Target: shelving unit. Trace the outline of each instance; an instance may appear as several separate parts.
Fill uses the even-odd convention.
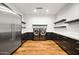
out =
[[[55,22],[54,21],[55,26],[59,26],[59,27],[67,24],[65,23],[66,19],[62,19],[60,20],[59,20]]]
[[[64,33],[66,30],[67,32],[67,24],[65,23],[66,19],[63,19],[59,20],[54,23],[56,25],[54,26],[55,32],[62,33],[60,32]]]
[[[26,22],[22,21],[22,28],[25,29],[26,27],[25,26]]]
[[[66,28],[66,26],[55,26],[57,27],[53,27],[56,28]]]
[[[54,23],[55,24],[66,21],[66,19],[62,19],[57,21]]]
[[[55,24],[54,28],[59,28],[57,29],[62,28],[66,28],[66,24],[65,23],[66,19],[62,19],[62,20],[57,21],[53,24]],[[60,24],[59,25],[59,23],[60,23]]]
[[[79,35],[79,19],[74,19],[74,20],[66,21],[66,23],[69,25],[69,28],[70,28],[69,31],[74,32],[73,34],[74,36],[77,37],[77,35]],[[75,36],[75,33],[78,34]],[[72,29],[70,30],[70,29]]]
[[[66,24],[62,24],[64,25],[59,25],[58,27],[58,25],[53,28],[61,28],[66,27]]]
[[[79,22],[79,19],[74,19],[76,20],[67,21],[64,23],[70,23]]]
[[[25,29],[27,27],[21,27]]]
[[[54,29],[55,27],[55,32],[56,32],[62,35],[66,35],[68,37],[73,38],[79,40],[79,35],[78,37],[79,33],[79,19],[73,19],[75,20],[66,21],[64,22],[64,26],[63,24],[58,26],[55,25]],[[66,24],[68,24],[68,28],[67,25]],[[61,22],[60,21],[60,23],[61,23]],[[68,32],[67,33],[67,31],[68,31]]]
[[[22,24],[26,24],[26,22],[22,21]]]

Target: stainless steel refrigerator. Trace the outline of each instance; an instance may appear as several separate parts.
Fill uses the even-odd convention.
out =
[[[18,48],[21,44],[21,17],[15,14],[13,14],[9,12],[0,10],[0,55],[3,55],[10,54]]]

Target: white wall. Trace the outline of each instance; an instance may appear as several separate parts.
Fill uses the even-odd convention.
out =
[[[79,3],[74,3],[72,4],[73,3],[66,5],[65,8],[62,9],[57,15],[57,20],[60,20],[64,18],[68,20],[66,21],[73,20],[79,18]]]
[[[75,20],[75,19],[79,19],[79,3],[71,3],[73,4],[69,4],[65,6],[66,7],[62,9],[56,16],[56,21],[63,19],[66,19],[66,21]],[[64,32],[62,33],[68,36],[70,36],[78,39],[79,41],[79,35],[78,37],[79,33],[79,22],[76,22],[71,24],[67,23],[66,29],[68,29]],[[64,31],[63,29],[61,32]],[[60,29],[59,28],[59,30],[60,30]]]
[[[11,11],[9,13],[9,9],[4,6],[0,4],[0,33],[6,32],[10,32],[11,30],[11,24],[15,24],[15,25],[19,24],[20,26],[21,21],[21,17],[16,14],[15,13]],[[1,8],[1,6],[4,7],[6,8]],[[8,9],[8,10],[7,11],[7,9]],[[16,30],[16,29],[15,28],[15,30]]]
[[[26,23],[25,27],[26,25],[26,29],[22,29],[22,33],[29,32],[33,32],[33,30],[32,25],[35,24],[47,24],[48,25],[47,28],[47,32],[51,32],[55,29],[53,29],[54,24],[53,23],[55,18],[53,17],[55,16],[47,15],[40,15],[42,16],[34,15],[26,15],[25,17],[24,15],[24,20]]]

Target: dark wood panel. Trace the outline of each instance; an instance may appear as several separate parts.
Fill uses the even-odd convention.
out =
[[[34,36],[32,32],[29,32],[22,34],[22,40],[27,40],[25,39],[30,40],[34,38]]]
[[[33,32],[29,32],[22,34],[22,39],[34,39],[34,35]],[[47,32],[45,36],[47,40],[48,39],[51,39],[55,37],[56,35],[51,32]]]
[[[67,37],[57,34],[58,36],[58,38],[54,38],[56,39],[54,41],[63,49],[69,54],[72,55],[79,55],[79,49],[76,48],[79,48],[79,41],[71,38]]]

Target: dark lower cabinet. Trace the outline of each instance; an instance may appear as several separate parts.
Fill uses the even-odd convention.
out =
[[[47,32],[46,35],[46,39],[48,40],[53,39],[54,40],[58,38],[58,35],[51,32]]]
[[[33,33],[31,32],[27,33],[22,34],[22,40],[32,40],[34,37]]]
[[[74,39],[70,38],[57,34],[55,35],[57,36],[54,40],[60,47],[70,55],[79,55],[79,41]]]

